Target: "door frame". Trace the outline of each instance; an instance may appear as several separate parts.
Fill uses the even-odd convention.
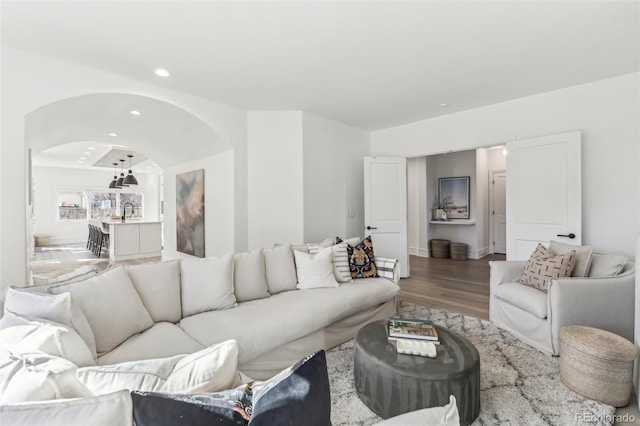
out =
[[[495,231],[496,231],[493,218],[494,204],[494,194],[495,188],[494,183],[494,175],[497,173],[504,173],[506,179],[507,177],[506,169],[489,169],[488,171],[490,184],[489,185],[489,228],[490,248],[489,252],[492,254],[495,254],[495,244],[492,243],[495,241]],[[508,213],[505,205],[505,220]],[[506,185],[505,187],[505,201],[506,199]],[[506,240],[505,245],[506,247]]]

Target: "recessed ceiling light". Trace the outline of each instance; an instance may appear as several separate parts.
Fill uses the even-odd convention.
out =
[[[77,161],[77,163],[81,164],[84,162],[82,161]]]
[[[165,69],[160,68],[155,70],[155,74],[162,77],[166,77],[170,76],[170,73]]]
[[[80,160],[85,160],[88,158],[85,157],[81,157]]]
[[[97,148],[93,147],[88,147],[89,150],[94,150]]]
[[[132,110],[129,112],[133,115],[134,115],[138,116],[141,115],[141,112],[137,110]]]
[[[109,133],[109,136],[113,137],[117,137],[119,135],[116,133]]]
[[[446,103],[442,103],[438,106],[442,108],[443,108],[448,106],[449,104],[445,102]]]
[[[92,155],[92,153],[87,151],[82,154],[86,155]]]

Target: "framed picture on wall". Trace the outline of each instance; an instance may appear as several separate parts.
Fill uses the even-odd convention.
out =
[[[470,219],[470,192],[469,188],[470,182],[470,176],[462,177],[439,178],[439,201],[444,207],[446,213],[447,219]]]

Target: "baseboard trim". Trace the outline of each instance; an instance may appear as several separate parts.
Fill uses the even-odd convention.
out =
[[[477,259],[479,259],[489,254],[490,252],[488,247],[485,247],[474,251],[471,251],[469,254],[470,258]]]
[[[428,249],[413,247],[408,248],[408,253],[415,256],[422,257],[429,257],[429,251]]]

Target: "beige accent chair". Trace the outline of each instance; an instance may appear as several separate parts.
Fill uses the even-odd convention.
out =
[[[528,261],[490,261],[490,299],[489,320],[533,347],[557,357],[560,353],[560,328],[567,325],[583,325],[609,331],[633,341],[634,335],[635,275],[635,265],[625,256],[596,254],[588,250],[578,250],[578,259],[575,272],[581,276],[552,279],[547,293],[518,282]],[[557,254],[562,254],[561,246],[578,249],[578,247],[562,245],[552,242],[550,248]]]

